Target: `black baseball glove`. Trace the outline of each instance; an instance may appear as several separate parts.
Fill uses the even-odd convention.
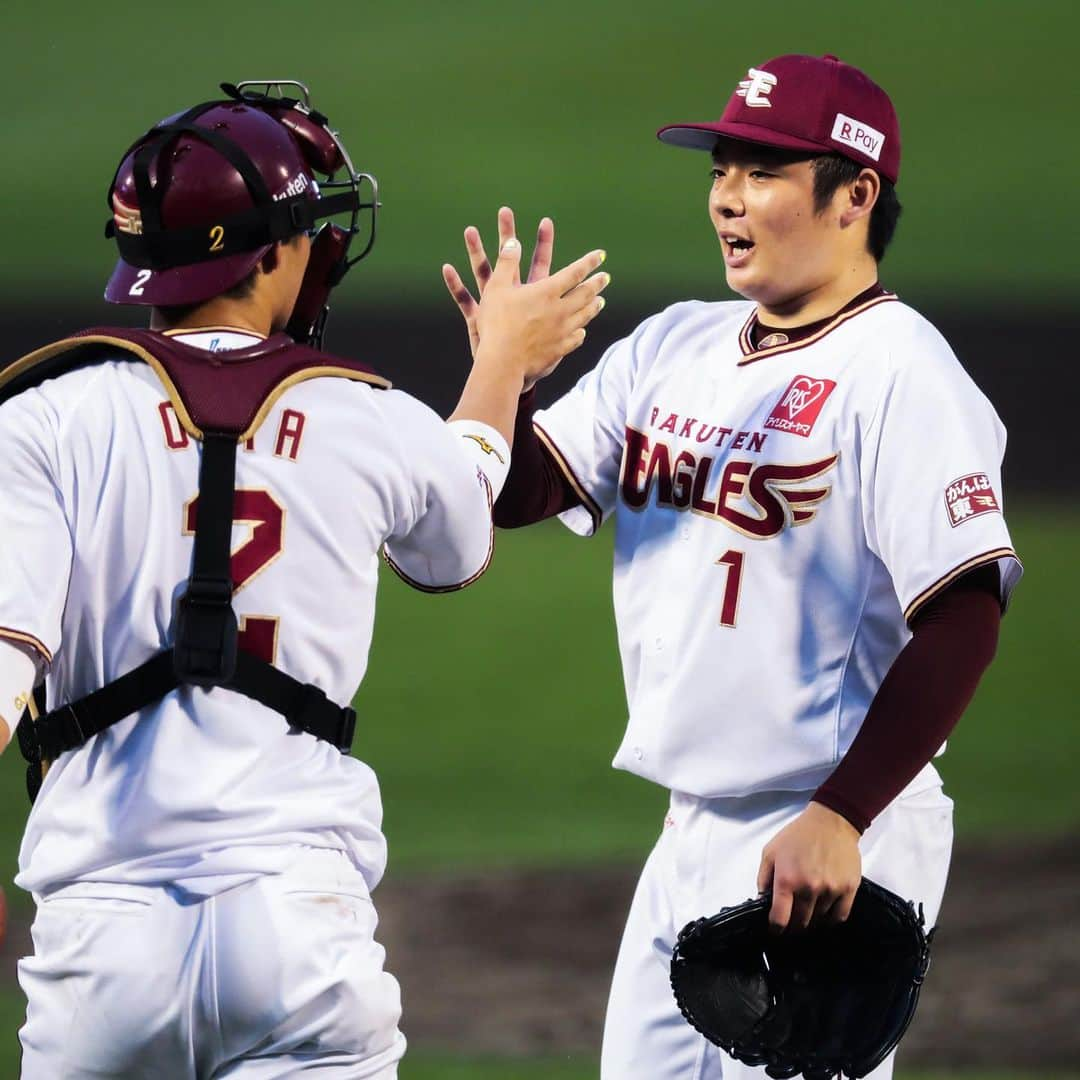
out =
[[[708,1039],[748,1066],[765,1065],[768,1076],[781,1080],[802,1074],[810,1080],[826,1080],[838,1074],[857,1080],[875,1068],[897,1044],[910,1023],[929,961],[931,935],[924,934],[923,912],[886,889],[864,878],[859,888],[848,920],[841,925],[813,927],[802,932],[769,933],[770,894],[688,924],[679,935],[671,963],[671,981],[677,1003],[687,1021]]]

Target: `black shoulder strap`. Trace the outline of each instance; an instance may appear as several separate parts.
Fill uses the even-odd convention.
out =
[[[175,674],[180,682],[203,686],[224,685],[233,677],[236,667],[238,628],[231,602],[233,590],[230,567],[237,441],[235,436],[209,432],[204,434],[199,480],[199,493],[192,568],[187,590],[180,599],[176,616],[173,654]]]
[[[159,700],[181,685],[226,688],[242,694],[283,715],[290,725],[336,746],[343,754],[350,751],[355,728],[355,711],[331,702],[317,686],[305,684],[263,660],[237,651],[238,627],[231,601],[233,589],[230,569],[237,441],[235,434],[205,432],[203,441],[192,570],[174,621],[174,645],[92,694],[33,719],[27,710],[16,729],[21,752],[28,763],[27,784],[31,802],[36,798],[49,763],[65,751],[75,749],[112,725]]]

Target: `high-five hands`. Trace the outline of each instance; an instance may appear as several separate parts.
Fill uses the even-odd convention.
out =
[[[551,275],[555,226],[549,217],[541,220],[526,283],[521,283],[520,268],[522,249],[516,237],[514,214],[505,206],[498,213],[499,255],[494,270],[489,262],[478,230],[470,225],[465,231],[465,243],[479,298],[475,298],[451,264],[443,265],[443,279],[466,321],[474,363],[497,366],[504,372],[521,376],[520,390],[526,390],[557,367],[562,358],[584,343],[588,323],[602,310],[605,300],[599,295],[611,280],[607,273],[594,273],[606,256],[602,250],[593,251]]]

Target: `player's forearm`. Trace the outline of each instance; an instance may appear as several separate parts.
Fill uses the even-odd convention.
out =
[[[535,390],[529,389],[518,402],[510,469],[506,482],[495,504],[493,519],[499,528],[515,528],[538,522],[580,504],[580,499],[549,452],[536,435],[532,420],[535,409]]]
[[[523,380],[520,372],[488,363],[478,354],[458,403],[449,421],[466,420],[477,420],[497,430],[510,445],[513,441],[515,421]]]
[[[914,634],[887,674],[850,749],[813,798],[848,819],[861,832],[927,764],[958,723],[996,649],[1001,613],[995,577],[958,583],[930,604],[913,626]]]

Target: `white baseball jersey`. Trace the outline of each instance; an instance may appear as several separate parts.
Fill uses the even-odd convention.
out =
[[[445,424],[415,398],[341,378],[314,378],[287,389],[237,459],[237,515],[233,536],[234,601],[243,647],[325,691],[331,700],[347,704],[364,675],[372,633],[379,553],[384,544],[395,569],[424,590],[457,588],[481,574],[492,552],[490,503],[504,479],[510,452],[497,432],[479,423]],[[180,425],[162,384],[147,365],[119,360],[76,370],[25,392],[0,407],[0,442],[4,446],[5,498],[0,501],[0,639],[32,645],[49,666],[47,693],[53,705],[79,698],[132,669],[169,644],[174,605],[190,574],[200,449]],[[373,888],[386,865],[378,785],[369,766],[308,735],[291,731],[282,717],[231,690],[182,687],[156,705],[122,721],[52,764],[27,823],[17,884],[38,894],[73,880],[150,884],[174,881],[204,896],[288,864],[301,846],[345,849]],[[181,334],[181,340],[204,348],[239,348],[258,343],[250,334]],[[362,756],[365,731],[378,717],[359,716],[354,747]]]
[[[754,351],[753,302],[679,303],[641,324],[554,406],[535,415],[537,430],[585,503],[563,514],[566,525],[586,536],[615,513],[614,600],[629,709],[628,727],[613,764],[687,794],[709,798],[772,790],[810,790],[823,783],[850,745],[882,680],[909,636],[908,622],[921,606],[965,571],[991,562],[1000,565],[1003,602],[1021,573],[1002,515],[1000,467],[1006,441],[1003,425],[935,328],[889,293],[842,312],[809,338]]]

